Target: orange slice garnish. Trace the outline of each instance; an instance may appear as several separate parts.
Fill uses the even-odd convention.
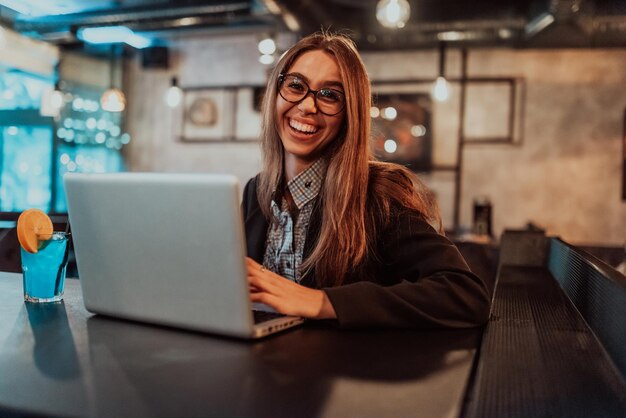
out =
[[[31,253],[38,253],[38,241],[40,240],[50,239],[53,232],[53,225],[51,220],[46,213],[38,209],[28,209],[23,212],[20,215],[17,222],[17,234],[20,245],[27,251]]]

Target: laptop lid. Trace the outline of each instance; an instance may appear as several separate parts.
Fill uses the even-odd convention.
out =
[[[244,233],[239,202],[239,185],[236,177],[229,175],[203,174],[127,173],[90,174],[67,173],[64,180],[77,265],[86,308],[92,312],[166,325],[241,337],[259,336],[253,325],[246,274]]]

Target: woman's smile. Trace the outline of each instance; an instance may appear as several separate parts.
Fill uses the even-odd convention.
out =
[[[317,133],[319,129],[320,128],[312,124],[298,121],[294,119],[288,119],[289,121],[289,126],[298,133],[313,134]]]

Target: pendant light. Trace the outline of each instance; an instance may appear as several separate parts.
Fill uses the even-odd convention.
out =
[[[178,82],[177,77],[171,77],[171,83],[170,87],[166,91],[164,99],[167,105],[172,108],[176,107],[181,103],[182,99],[182,89],[178,86]]]
[[[439,72],[435,82],[432,89],[432,94],[433,98],[437,101],[442,102],[447,100],[449,96],[450,87],[448,82],[445,77],[445,46],[444,42],[440,42],[439,47]]]
[[[103,93],[100,100],[101,102],[102,109],[109,112],[121,112],[125,109],[126,103],[126,99],[122,91],[115,87],[114,71],[117,64],[116,56],[113,44],[111,47],[110,70],[110,88]]]
[[[380,24],[388,28],[396,29],[404,27],[410,16],[410,3],[406,0],[380,0],[377,5],[376,10],[376,17]]]

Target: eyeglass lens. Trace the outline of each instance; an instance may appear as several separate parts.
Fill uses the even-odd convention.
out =
[[[335,115],[342,111],[345,104],[345,97],[343,93],[338,90],[327,88],[323,88],[316,91],[310,89],[307,83],[299,77],[292,75],[285,75],[280,86],[279,92],[282,97],[289,102],[296,103],[302,101],[310,92],[314,92],[316,105],[321,112],[327,115]]]

